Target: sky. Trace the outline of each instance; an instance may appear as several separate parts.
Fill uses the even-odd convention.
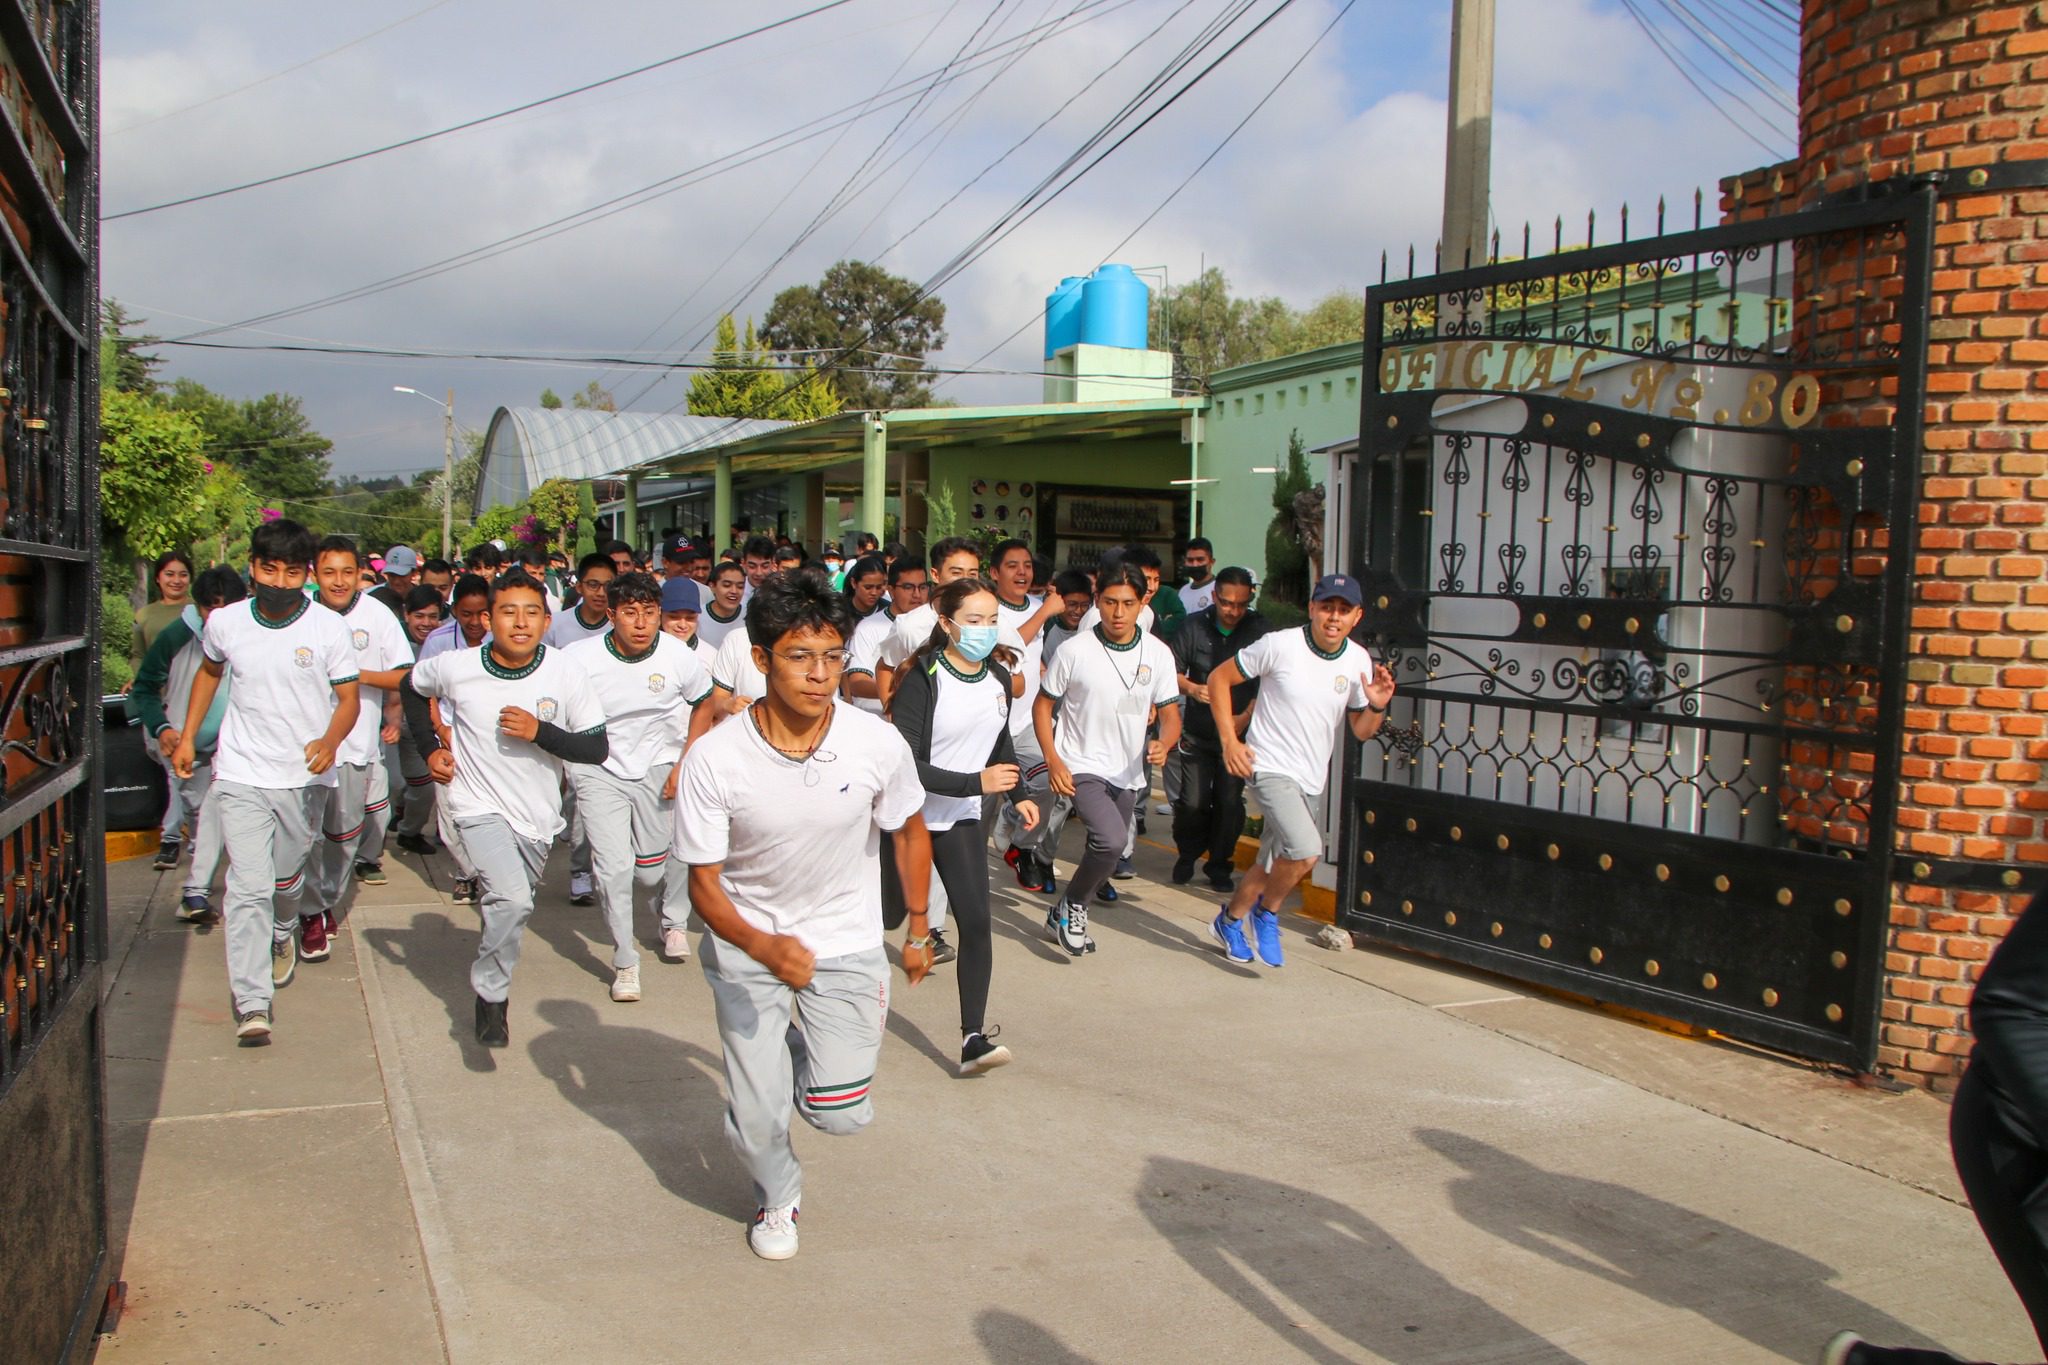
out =
[[[721,311],[758,318],[780,288],[814,281],[839,258],[869,259],[923,284],[1011,210],[1213,20],[1242,5],[1223,0],[850,0],[827,11],[573,98],[327,171],[102,224],[102,287],[159,335],[254,347],[317,345],[434,352],[423,358],[165,347],[166,369],[237,397],[293,392],[334,445],[334,472],[369,477],[440,465],[442,391],[465,429],[483,429],[496,409],[600,381],[631,409],[683,411],[688,378],[590,359],[701,360]],[[1298,306],[1375,281],[1381,253],[1431,252],[1441,216],[1450,0],[1256,0],[1189,73],[1244,36],[1234,53],[1080,180],[942,285],[948,339],[933,364],[978,372],[945,379],[939,396],[966,404],[1038,401],[1043,297],[1060,278],[1117,259],[1175,283],[1217,266],[1238,294],[1277,295]],[[104,0],[101,212],[107,216],[306,167],[490,114],[812,10],[824,0],[581,0],[359,0],[348,6],[278,5],[272,0]],[[1789,87],[1795,44],[1779,0],[1498,0],[1491,211],[1507,240],[1560,218],[1582,239],[1589,208],[1605,241],[1626,202],[1639,236],[1662,195],[1688,224],[1696,188],[1712,218],[1718,179],[1790,155],[1794,120],[1701,46],[1678,46],[1687,16],[1764,74]],[[242,328],[217,329],[401,275],[679,175],[672,191],[527,245],[357,299]],[[778,137],[752,162],[682,175]]]

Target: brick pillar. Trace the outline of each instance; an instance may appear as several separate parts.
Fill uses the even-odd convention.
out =
[[[1990,0],[1805,0],[1801,68],[1801,156],[1796,196],[1804,205],[1887,177],[1946,171],[1935,246],[1919,555],[1916,561],[1900,825],[1907,851],[1943,858],[2048,864],[2042,765],[2048,753],[2048,286],[2048,189],[1969,193],[1970,169],[2048,157],[2048,4]],[[1976,974],[2020,907],[2011,896],[1903,884],[1894,888],[1879,1066],[1941,1092],[1952,1088],[1970,1048],[1963,1015]],[[1731,180],[1726,199],[1750,201],[1755,186]]]

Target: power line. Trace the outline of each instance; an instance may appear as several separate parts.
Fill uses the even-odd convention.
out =
[[[616,74],[486,115],[380,146],[286,172],[117,213],[102,215],[101,222],[116,221],[231,195],[349,164],[474,128],[642,75],[786,26],[853,2],[849,0],[828,0],[810,9]]]
[[[1638,0],[1620,0],[1624,9],[1642,30],[1659,52],[1691,87],[1732,125],[1774,158],[1782,158],[1782,151],[1768,142],[1735,116],[1731,110],[1703,87],[1662,30],[1655,27],[1638,6]],[[1763,119],[1768,128],[1771,121],[1743,102],[1737,100],[1755,116]],[[1702,71],[1701,76],[1725,94],[1726,90]]]
[[[1785,113],[1796,119],[1798,111],[1794,103],[1775,82],[1761,71],[1709,24],[1673,0],[1659,0],[1663,7],[1691,31],[1742,78],[1767,98],[1781,107]]]

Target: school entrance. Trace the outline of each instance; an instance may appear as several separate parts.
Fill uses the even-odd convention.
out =
[[[1875,1061],[1899,774],[1935,189],[1901,182],[1893,192],[1808,212],[1700,228],[1575,250],[1555,239],[1484,265],[1369,290],[1360,450],[1338,486],[1348,501],[1348,558],[1365,586],[1364,631],[1400,685],[1389,722],[1375,743],[1350,746],[1340,816],[1341,922],[1368,937],[1863,1071]]]

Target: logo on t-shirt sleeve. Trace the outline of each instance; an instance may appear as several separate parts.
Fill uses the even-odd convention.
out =
[[[301,646],[294,648],[293,657],[295,665],[302,669],[310,669],[314,663],[314,653],[310,647]]]
[[[559,705],[556,699],[552,697],[543,697],[538,700],[535,710],[538,719],[543,722],[552,722],[558,713]]]

